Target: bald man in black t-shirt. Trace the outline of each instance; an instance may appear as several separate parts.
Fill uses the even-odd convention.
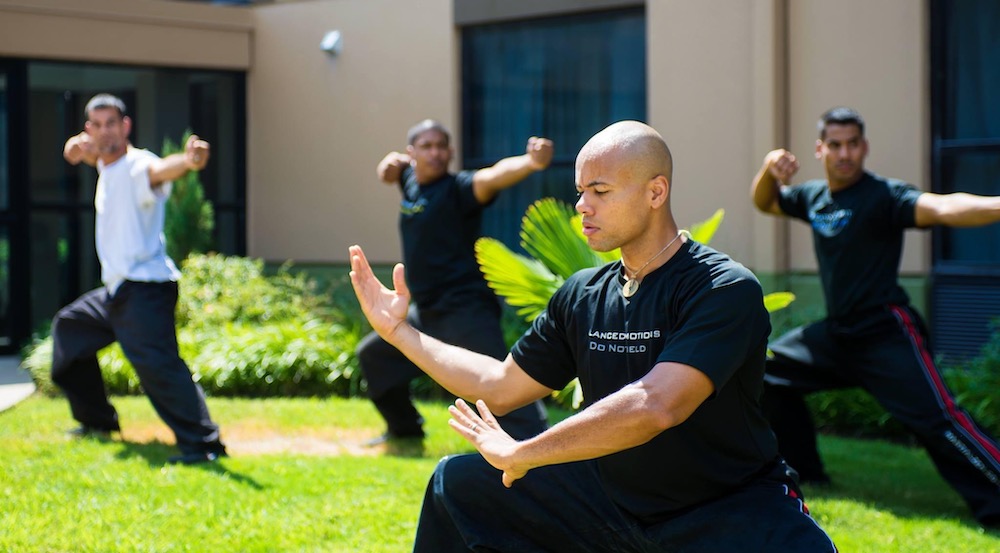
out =
[[[773,358],[768,360],[764,406],[783,454],[805,482],[826,483],[830,482],[817,451],[815,429],[802,395],[819,390],[860,386],[873,395],[883,407],[916,435],[945,479],[961,494],[976,517],[986,527],[1000,527],[1000,448],[956,402],[934,362],[925,326],[897,281],[904,229],[934,226],[979,226],[1000,221],[1000,198],[958,193],[941,195],[921,192],[910,184],[869,173],[863,168],[868,146],[860,113],[842,106],[825,112],[818,123],[820,135],[816,145],[816,157],[823,162],[827,178],[785,187],[798,168],[796,157],[783,149],[768,153],[752,187],[754,204],[765,213],[795,217],[811,224],[828,317],[822,321],[792,330],[771,344]]]
[[[387,184],[399,186],[402,197],[399,220],[404,262],[408,268],[407,281],[414,300],[407,319],[412,325],[431,336],[500,359],[508,352],[500,323],[501,305],[483,277],[474,253],[474,244],[481,235],[482,210],[492,203],[500,192],[548,166],[553,154],[552,141],[532,136],[528,141],[525,154],[502,159],[492,166],[474,171],[447,172],[453,154],[448,131],[437,121],[424,120],[408,131],[406,153],[390,152],[377,167],[378,178]],[[410,383],[421,371],[402,354],[373,331],[361,341],[357,349],[360,366],[367,380],[369,396],[387,424],[386,434],[368,443],[375,445],[390,439],[424,438],[423,420],[410,398]],[[527,438],[547,428],[547,417],[541,401],[510,413],[505,422],[515,437]]]
[[[477,405],[475,411],[461,399],[451,409],[451,426],[477,448],[480,453],[443,458],[428,485],[413,551],[438,553],[455,551],[542,552],[739,551],[836,552],[833,542],[809,515],[758,404],[770,325],[759,284],[751,272],[722,253],[683,237],[670,211],[672,161],[666,143],[654,129],[633,120],[610,125],[587,142],[576,159],[577,207],[588,244],[597,251],[621,250],[622,261],[579,272],[568,279],[505,360],[500,361],[432,339],[405,322],[409,294],[402,264],[393,269],[394,292],[377,281],[360,247],[351,247],[352,281],[363,310],[376,331],[443,386]],[[493,417],[549,395],[578,376],[585,400],[581,411],[533,438],[518,441]]]

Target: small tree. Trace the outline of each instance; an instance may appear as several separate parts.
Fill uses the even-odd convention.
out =
[[[189,171],[182,177],[174,181],[171,195],[167,203],[164,230],[168,255],[179,264],[192,253],[206,253],[212,248],[212,232],[214,228],[214,210],[210,201],[205,199],[202,185],[197,171]],[[168,138],[163,139],[162,157],[183,151],[183,146],[193,132],[186,130],[179,145]]]

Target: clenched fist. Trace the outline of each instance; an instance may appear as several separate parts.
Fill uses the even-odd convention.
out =
[[[197,135],[191,135],[188,139],[185,146],[185,163],[190,170],[199,171],[205,167],[208,161],[210,153],[210,146],[208,142],[200,139]]]
[[[531,165],[534,170],[541,170],[547,168],[551,161],[553,156],[553,142],[547,138],[534,137],[529,138],[527,145],[526,152],[529,156],[531,160]]]

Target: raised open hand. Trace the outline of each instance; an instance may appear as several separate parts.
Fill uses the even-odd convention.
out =
[[[349,248],[351,267],[350,276],[353,287],[363,312],[375,331],[388,341],[405,321],[410,299],[410,294],[404,278],[404,266],[398,263],[393,270],[393,284],[396,290],[391,290],[385,287],[374,274],[360,246],[354,245]]]

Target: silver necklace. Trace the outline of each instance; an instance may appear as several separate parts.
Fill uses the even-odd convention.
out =
[[[621,261],[626,278],[621,293],[626,298],[631,298],[638,290],[640,284],[638,280],[638,276],[641,271],[670,247],[681,235],[686,234],[686,231],[681,230],[668,244],[648,260],[636,271],[634,271],[630,277],[629,270],[625,263],[623,257]]]

